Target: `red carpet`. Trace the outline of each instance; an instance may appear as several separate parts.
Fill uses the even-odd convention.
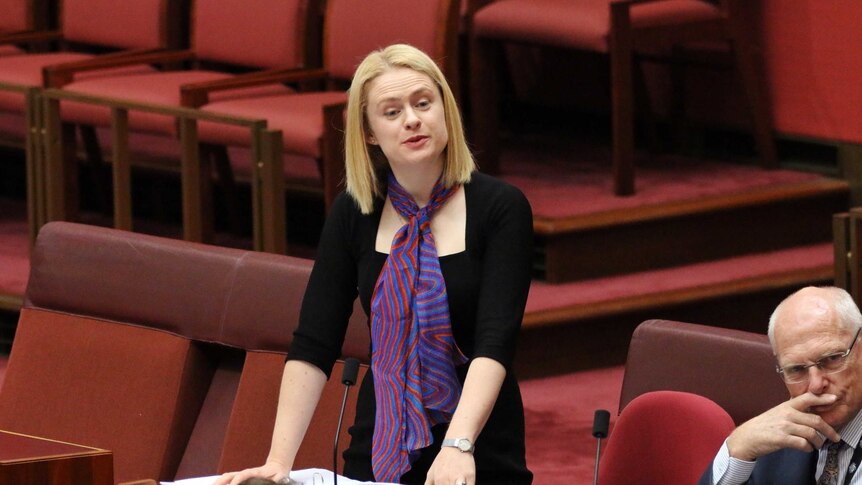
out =
[[[610,159],[610,152],[604,147],[582,141],[572,141],[556,146],[544,138],[540,140],[519,139],[517,145],[507,147],[503,152],[503,179],[520,188],[530,201],[535,216],[543,218],[569,217],[688,200],[695,200],[723,194],[745,192],[753,189],[819,179],[820,175],[789,170],[764,170],[757,166],[673,156],[639,157],[636,163],[636,194],[620,198],[613,195]]]
[[[592,484],[596,449],[596,439],[592,437],[593,416],[596,409],[605,409],[611,412],[611,424],[616,418],[623,373],[623,366],[604,369],[597,369],[560,376],[522,381],[521,385],[526,415],[527,462],[535,477],[534,484],[539,485],[564,483],[569,484]]]

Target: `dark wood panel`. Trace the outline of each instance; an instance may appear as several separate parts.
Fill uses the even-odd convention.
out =
[[[113,485],[113,466],[112,455],[109,451],[0,430],[0,483],[22,485]]]

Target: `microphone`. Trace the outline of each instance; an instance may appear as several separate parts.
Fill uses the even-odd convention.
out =
[[[338,467],[338,446],[341,428],[349,389],[356,383],[359,367],[359,361],[354,358],[346,358],[344,364],[341,381],[345,388],[342,403],[335,436],[333,452],[333,471],[334,485],[337,485]]]
[[[609,421],[610,415],[609,411],[605,410],[596,410],[594,416],[594,420],[592,434],[597,440],[597,447],[595,464],[594,479],[593,484],[597,485],[599,466],[599,461],[602,438],[606,438],[608,434]]]

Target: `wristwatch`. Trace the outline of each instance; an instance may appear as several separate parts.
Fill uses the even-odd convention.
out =
[[[454,438],[450,439],[443,439],[441,446],[444,447],[453,447],[464,453],[469,452],[473,452],[475,447],[473,443],[469,439],[465,438]]]

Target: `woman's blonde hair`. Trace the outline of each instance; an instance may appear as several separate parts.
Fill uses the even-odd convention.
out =
[[[356,202],[363,214],[372,213],[375,197],[383,197],[380,179],[386,172],[388,162],[379,147],[367,143],[369,127],[366,112],[368,101],[367,87],[370,81],[391,69],[408,68],[426,75],[438,86],[443,101],[445,125],[448,133],[448,142],[443,174],[443,183],[448,186],[470,182],[471,174],[476,168],[474,159],[466,143],[461,117],[453,94],[445,78],[437,64],[421,50],[407,44],[396,44],[370,53],[357,67],[349,91],[346,125],[345,144],[346,189]]]

